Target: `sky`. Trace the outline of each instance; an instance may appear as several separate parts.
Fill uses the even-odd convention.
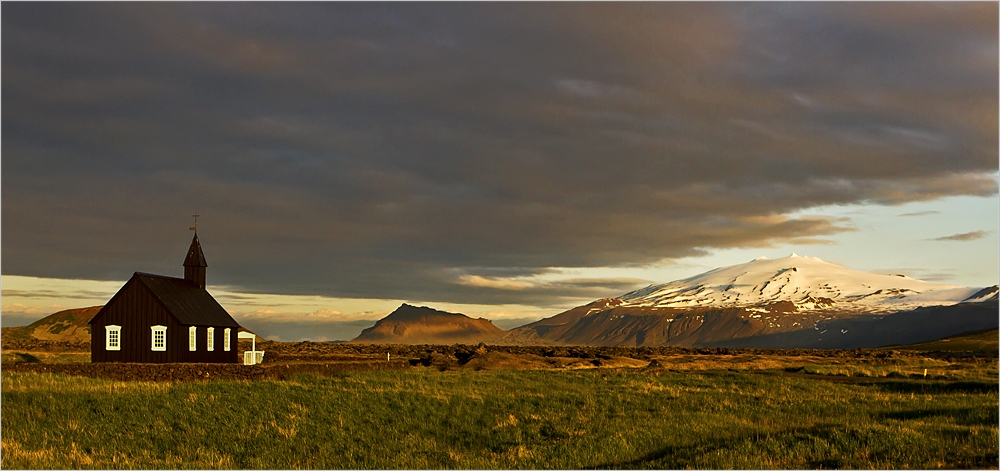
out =
[[[60,309],[103,304],[136,271],[180,276],[195,214],[208,266],[208,288],[239,322],[273,339],[349,339],[404,301],[490,319],[505,329],[597,299],[764,256],[810,255],[864,271],[905,274],[928,281],[976,287],[998,282],[998,54],[998,3],[720,3],[92,3],[4,2],[2,8],[2,142],[0,148],[3,326],[20,325]]]

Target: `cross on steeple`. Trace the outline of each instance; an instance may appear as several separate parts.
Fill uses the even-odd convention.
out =
[[[191,230],[196,231],[197,229],[197,218],[200,216],[198,215],[200,214],[196,213],[192,216],[196,219],[195,220],[194,226],[192,226],[188,229]]]

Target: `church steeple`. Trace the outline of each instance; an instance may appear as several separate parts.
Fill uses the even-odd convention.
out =
[[[184,279],[197,284],[200,288],[205,289],[206,283],[206,271],[207,263],[204,255],[196,231],[184,263]]]

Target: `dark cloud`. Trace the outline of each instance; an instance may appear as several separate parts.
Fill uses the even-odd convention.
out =
[[[502,303],[513,294],[517,297],[518,302],[538,306],[551,306],[570,303],[579,299],[613,297],[650,284],[649,280],[643,280],[632,278],[597,278],[567,279],[548,281],[477,275],[467,274],[446,274],[438,280],[443,284],[451,283],[452,297],[468,300],[465,302],[488,304]]]
[[[929,240],[938,241],[968,241],[980,239],[984,237],[989,234],[989,232],[980,230],[971,232],[957,234],[935,238]]]
[[[90,300],[95,299],[109,298],[116,293],[112,291],[76,290],[70,291],[66,291],[47,289],[23,290],[5,289],[1,291],[3,296],[23,297],[34,298],[49,298]]]
[[[210,281],[254,292],[301,293],[468,303],[552,303],[555,298],[604,294],[625,285],[545,286],[518,290],[458,283],[462,274],[500,283],[561,267],[636,266],[719,248],[816,241],[851,228],[832,218],[787,217],[787,213],[828,204],[898,204],[957,195],[996,195],[998,40],[995,3],[924,4],[670,3],[445,4],[424,3],[4,3],[2,7],[2,189],[4,274],[123,280],[134,270],[179,274],[192,212],[199,211]]]
[[[923,211],[907,213],[899,214],[900,217],[915,217],[935,214],[939,214],[941,211],[932,210],[927,211]]]

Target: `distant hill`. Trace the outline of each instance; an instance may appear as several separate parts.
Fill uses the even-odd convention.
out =
[[[776,333],[755,337],[709,342],[704,346],[743,347],[804,348],[843,349],[880,347],[894,345],[907,345],[931,341],[961,334],[998,328],[998,301],[984,301],[955,304],[950,306],[929,306],[882,316],[862,315],[829,319],[819,323],[813,329]]]
[[[936,340],[907,345],[896,345],[884,348],[888,348],[906,350],[933,351],[980,352],[988,355],[997,356],[1000,351],[1000,332],[995,328],[989,330],[965,333]]]
[[[91,338],[89,322],[103,306],[94,306],[85,308],[71,309],[57,312],[36,321],[28,326],[9,328],[4,328],[2,333],[3,339],[18,340],[75,341],[73,342],[85,341],[89,342]]]
[[[463,314],[445,312],[426,307],[411,306],[405,303],[371,327],[365,330],[351,342],[364,343],[409,344],[452,344],[456,343],[471,344],[495,341],[504,335],[504,331],[495,326],[487,319],[473,319]]]

